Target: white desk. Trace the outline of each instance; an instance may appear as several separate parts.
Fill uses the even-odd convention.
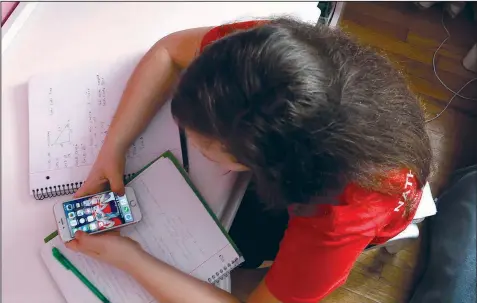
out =
[[[28,302],[47,303],[64,302],[40,259],[39,252],[44,237],[56,228],[53,220],[52,205],[62,198],[39,201],[34,200],[28,193],[28,126],[27,81],[32,74],[78,66],[87,62],[106,59],[138,51],[144,51],[160,38],[174,31],[192,27],[213,25],[260,16],[265,17],[270,15],[296,12],[303,19],[316,22],[319,14],[315,3],[269,3],[40,3],[32,13],[11,42],[2,59],[2,236],[2,302]]]

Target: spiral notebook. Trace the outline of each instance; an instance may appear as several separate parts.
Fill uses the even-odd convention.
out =
[[[139,223],[121,229],[122,234],[138,241],[145,250],[157,258],[199,279],[215,284],[227,277],[231,270],[243,262],[243,258],[237,248],[193,185],[179,163],[171,153],[166,153],[132,180],[128,185],[134,188],[143,216]],[[54,245],[113,303],[128,303],[155,302],[153,298],[134,280],[122,271],[84,255],[67,250],[57,235],[56,237],[45,244],[41,251],[41,256],[49,271],[68,303],[100,302],[72,273],[66,270],[53,258],[51,250]]]
[[[119,58],[110,62],[91,64],[77,68],[56,73],[37,75],[31,78],[28,84],[29,114],[29,142],[30,192],[36,199],[40,199],[74,193],[86,179],[100,149],[129,77],[142,56],[138,54]],[[170,112],[170,102],[168,102],[154,118],[145,131],[137,139],[128,151],[125,170],[126,178],[140,169],[167,150],[172,150],[176,157],[182,160],[179,132]]]

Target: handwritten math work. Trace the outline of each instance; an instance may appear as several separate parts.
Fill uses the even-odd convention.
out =
[[[92,164],[104,143],[111,121],[119,100],[112,100],[109,98],[109,91],[104,77],[98,74],[92,82],[84,89],[83,100],[79,100],[83,106],[74,106],[74,104],[68,104],[67,100],[57,100],[54,89],[50,87],[48,95],[48,109],[50,120],[50,127],[46,130],[47,156],[47,170],[57,170],[62,168],[77,167]],[[145,148],[145,141],[141,135],[133,145],[127,154],[127,158],[133,158]],[[73,110],[66,114],[63,107],[73,106]]]
[[[65,183],[54,183],[53,176],[68,180],[84,181],[106,139],[110,125],[130,77],[141,57],[140,55],[117,59],[107,63],[91,64],[57,73],[38,75],[31,78],[28,86],[30,145],[30,167],[31,183],[45,185],[39,180],[51,180],[45,183],[55,185]],[[135,173],[148,163],[169,149],[180,155],[180,141],[177,127],[170,112],[170,103],[166,103],[156,115],[147,128],[132,144],[126,154],[125,174]]]

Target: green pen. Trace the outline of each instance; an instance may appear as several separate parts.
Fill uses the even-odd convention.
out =
[[[52,253],[55,258],[59,262],[68,270],[71,270],[74,275],[77,276],[82,283],[93,292],[96,297],[104,303],[110,303],[110,302],[92,283],[73,265],[60,251],[60,250],[55,247],[52,248]]]

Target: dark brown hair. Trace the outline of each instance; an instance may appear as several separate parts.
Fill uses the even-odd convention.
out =
[[[342,188],[347,182],[355,182],[366,188],[390,193],[393,189],[382,189],[382,181],[392,171],[405,168],[413,171],[422,187],[429,176],[431,155],[429,139],[424,127],[423,112],[416,97],[410,92],[402,75],[383,57],[371,50],[360,46],[341,31],[321,25],[315,26],[288,19],[277,19],[252,29],[236,32],[209,45],[192,63],[183,74],[172,101],[172,113],[182,127],[191,129],[207,137],[220,141],[227,151],[252,170],[259,193],[272,208],[293,203],[310,203],[313,197],[326,195],[328,191]]]

